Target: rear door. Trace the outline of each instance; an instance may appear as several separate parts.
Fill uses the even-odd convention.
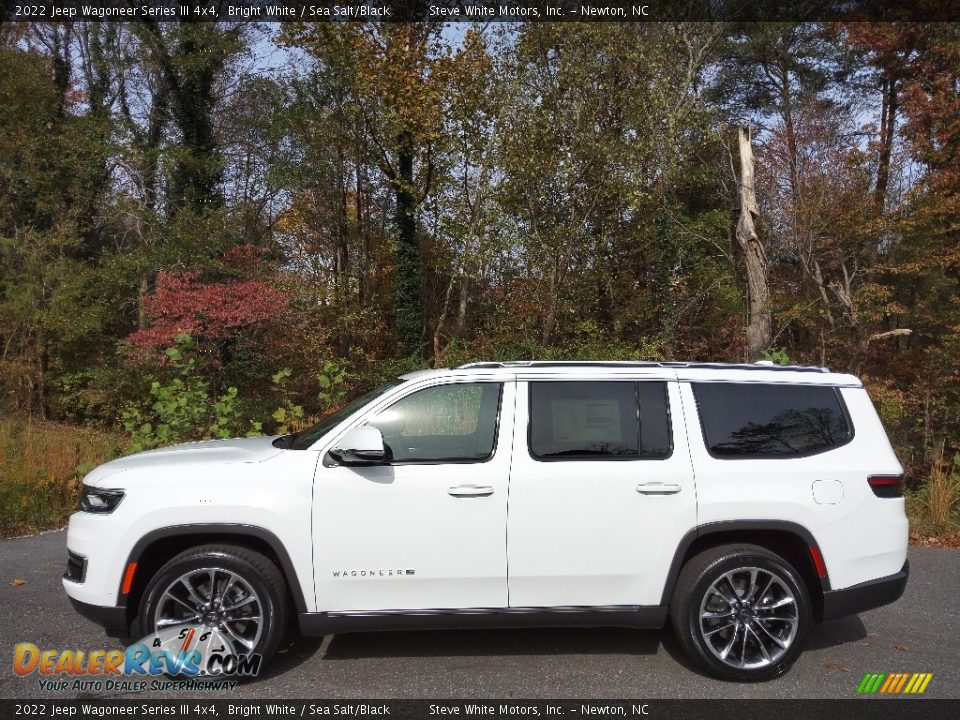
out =
[[[641,375],[621,378],[549,379],[526,378],[516,386],[518,393],[508,517],[509,598],[511,607],[659,605],[669,567],[681,537],[696,524],[696,494],[677,381]]]

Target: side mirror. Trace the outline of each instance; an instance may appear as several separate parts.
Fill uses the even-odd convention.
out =
[[[385,461],[386,455],[382,433],[376,427],[364,426],[355,428],[349,431],[341,438],[336,447],[329,450],[329,456],[342,465],[357,466],[381,464]]]

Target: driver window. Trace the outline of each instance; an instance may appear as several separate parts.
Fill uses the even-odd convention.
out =
[[[395,463],[416,462],[482,462],[493,456],[501,391],[500,383],[466,383],[434,386],[421,390],[398,401],[366,423],[381,430],[390,461]]]

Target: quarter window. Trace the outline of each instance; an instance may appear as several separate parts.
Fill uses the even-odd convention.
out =
[[[531,415],[529,433],[530,451],[534,458],[546,460],[665,458],[671,454],[671,445],[665,383],[659,382],[535,382],[530,385]]]
[[[762,384],[695,383],[693,387],[706,445],[712,455],[722,458],[783,458],[814,454],[827,451],[844,444],[852,438],[852,432],[836,389],[830,387]]]
[[[391,462],[478,462],[491,458],[494,450],[501,391],[501,385],[497,383],[467,383],[435,386],[423,389],[403,398],[381,412],[366,424],[381,430]]]

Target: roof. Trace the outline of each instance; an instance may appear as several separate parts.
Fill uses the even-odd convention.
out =
[[[860,381],[852,375],[831,372],[827,368],[816,366],[782,366],[766,361],[751,364],[665,361],[659,362],[609,361],[492,361],[469,363],[455,367],[412,372],[401,377],[406,380],[423,380],[435,377],[468,377],[480,379],[516,379],[520,380],[574,378],[643,378],[703,382],[717,381],[862,387]]]
[[[828,368],[817,366],[778,365],[768,360],[762,360],[751,364],[742,363],[693,362],[671,361],[508,361],[478,362],[461,365],[452,369],[489,368],[591,367],[645,367],[732,369],[751,370],[770,370],[829,373]]]

